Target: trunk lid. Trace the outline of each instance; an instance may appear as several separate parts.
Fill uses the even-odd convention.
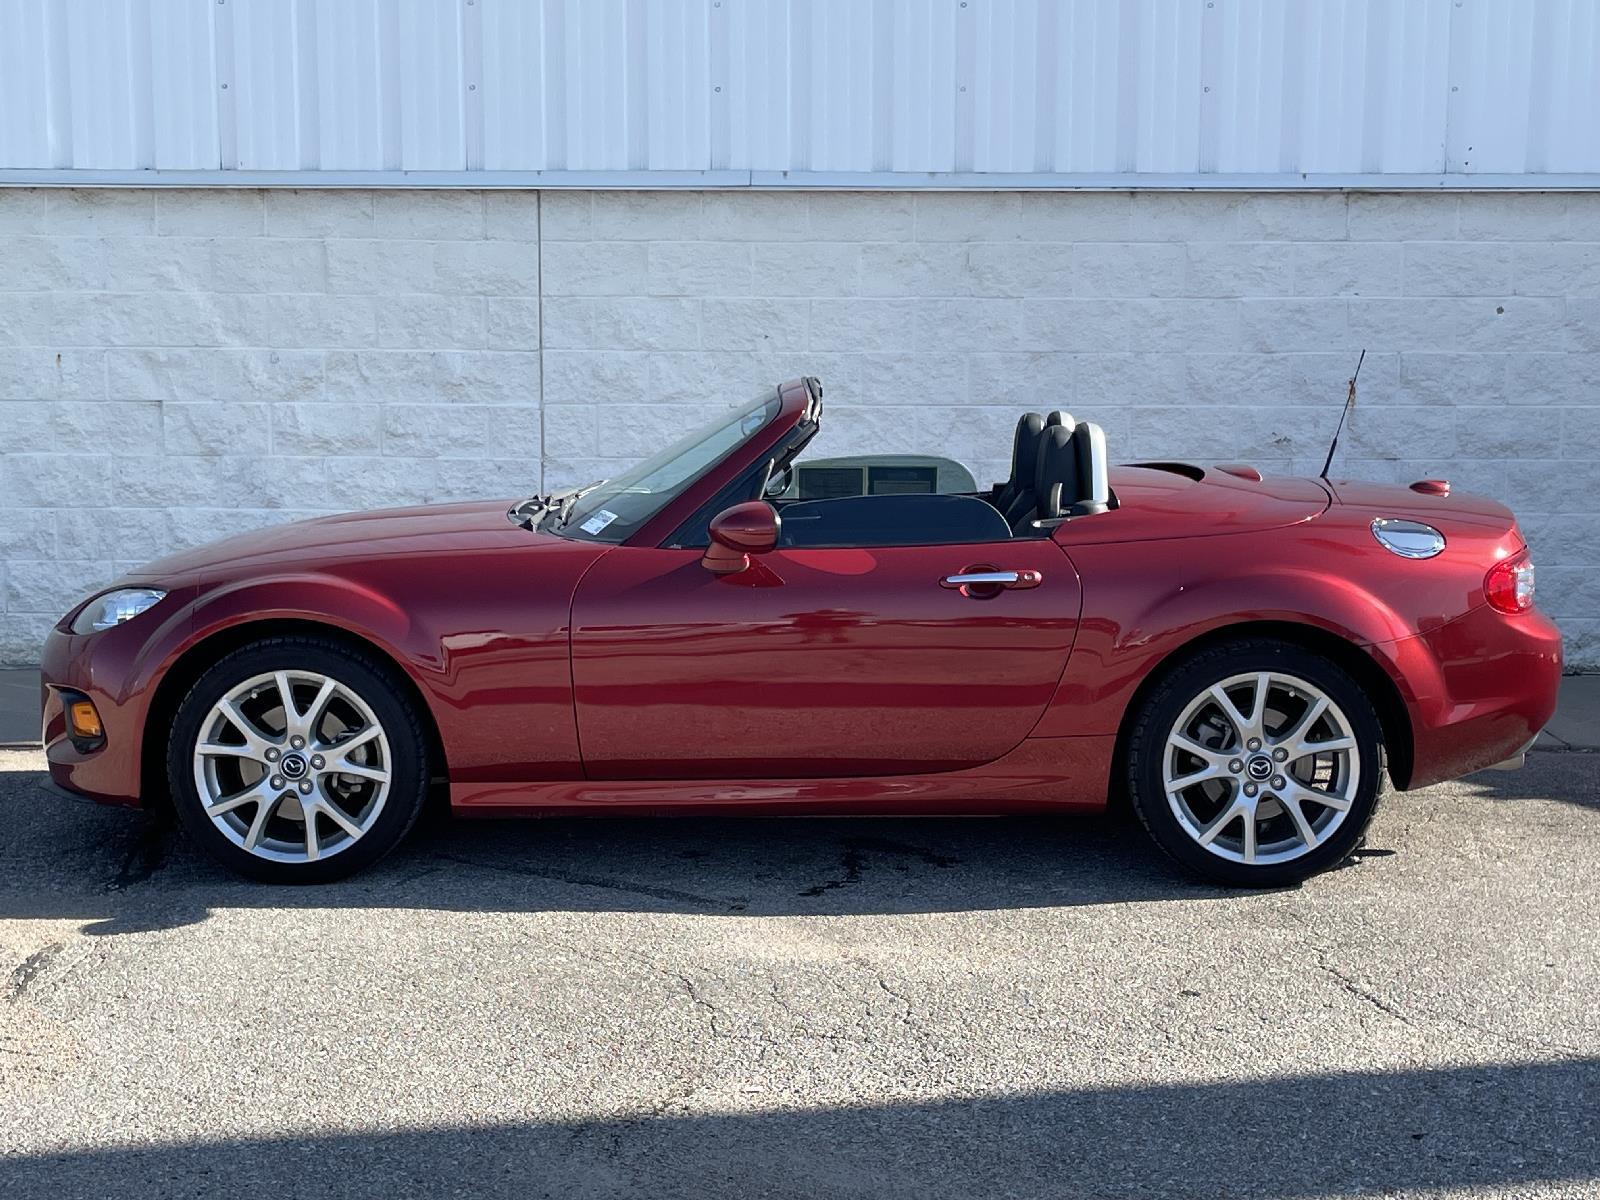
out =
[[[1445,526],[1468,526],[1490,532],[1502,532],[1516,528],[1514,515],[1506,506],[1488,497],[1451,488],[1448,494],[1440,495],[1417,491],[1410,486],[1347,480],[1331,480],[1330,485],[1336,504],[1370,510],[1373,516],[1390,516],[1418,520],[1447,530]]]

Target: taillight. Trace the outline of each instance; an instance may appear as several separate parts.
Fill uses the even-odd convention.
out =
[[[1485,576],[1485,591],[1489,604],[1498,611],[1506,613],[1525,612],[1533,606],[1535,587],[1535,569],[1526,550],[1496,563]]]

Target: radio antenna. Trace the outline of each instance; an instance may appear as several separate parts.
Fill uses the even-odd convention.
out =
[[[1365,348],[1358,359],[1357,369],[1348,382],[1347,396],[1320,475],[1322,479],[1327,479],[1346,417],[1355,403],[1357,391],[1357,381],[1365,355]]]

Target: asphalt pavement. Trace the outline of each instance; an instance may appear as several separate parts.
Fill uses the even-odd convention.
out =
[[[212,866],[156,819],[46,792],[38,751],[0,753],[0,1196],[379,1195],[945,1197],[1595,1196],[1600,1193],[1600,890],[1600,755],[1536,752],[1526,768],[1387,799],[1366,849],[1340,869],[1291,891],[1233,894],[1177,876],[1128,823],[1111,819],[430,822],[380,868],[340,885],[288,890],[241,883]]]

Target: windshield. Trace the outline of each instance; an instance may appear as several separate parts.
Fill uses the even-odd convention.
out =
[[[774,418],[780,408],[776,390],[769,390],[756,400],[736,408],[692,432],[625,473],[579,492],[570,503],[553,508],[540,525],[544,530],[580,539],[616,543],[623,541],[684,492],[707,471]]]

